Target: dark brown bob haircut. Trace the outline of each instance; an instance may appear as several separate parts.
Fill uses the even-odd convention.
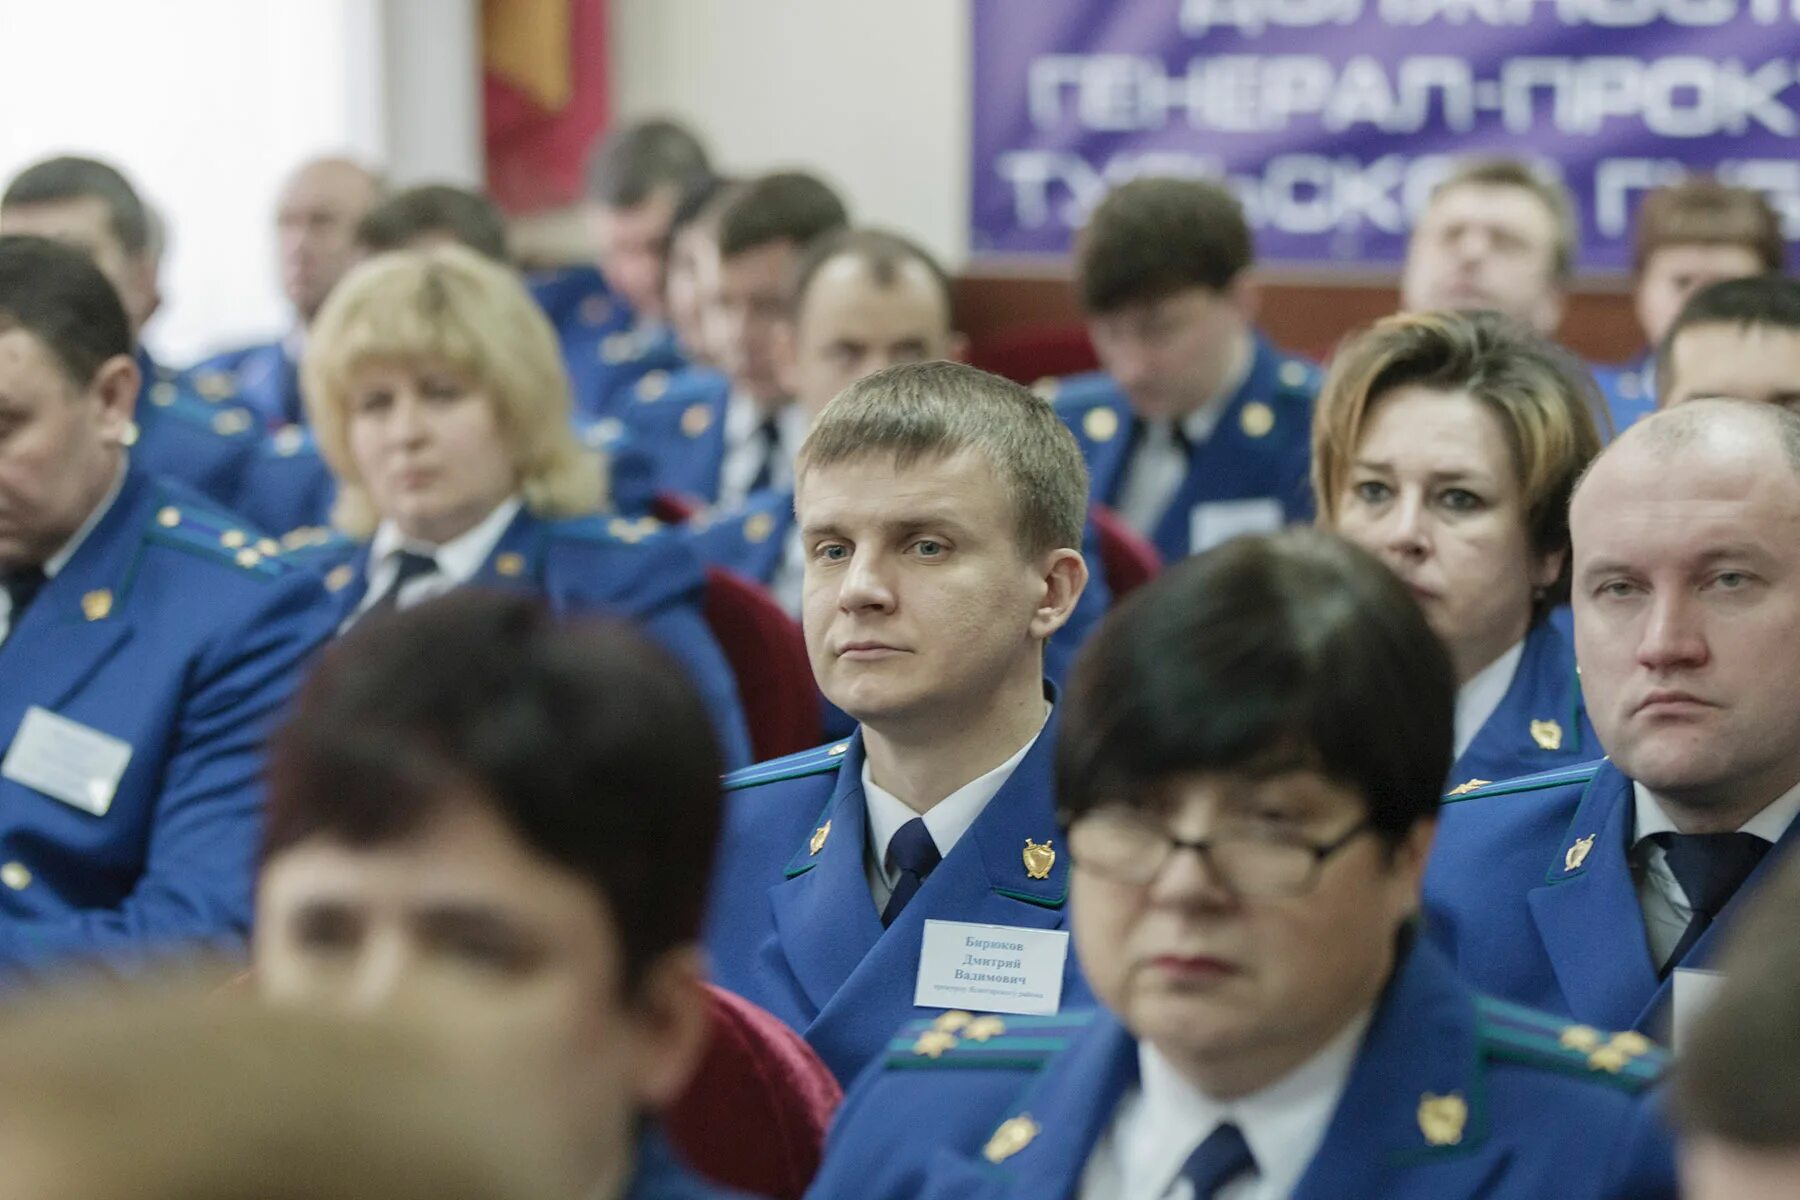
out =
[[[1390,845],[1399,844],[1419,822],[1436,816],[1443,781],[1451,767],[1456,683],[1449,655],[1407,590],[1379,560],[1337,536],[1317,529],[1292,529],[1273,535],[1240,537],[1174,566],[1113,609],[1072,671],[1056,751],[1059,816],[1065,827],[1103,804],[1150,808],[1164,801],[1166,780],[1187,773],[1228,772],[1262,776],[1297,768],[1316,771],[1362,796],[1372,828]]]
[[[635,984],[662,954],[697,940],[720,818],[722,763],[701,698],[669,655],[622,623],[560,623],[536,597],[461,589],[404,612],[361,622],[327,651],[271,745],[264,863],[311,839],[327,839],[358,848],[402,844],[455,806],[473,801],[489,807],[534,853],[589,882],[619,932],[628,984]]]

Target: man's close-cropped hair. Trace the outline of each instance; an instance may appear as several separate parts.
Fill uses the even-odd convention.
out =
[[[1252,263],[1254,255],[1252,235],[1239,200],[1222,185],[1195,179],[1147,177],[1129,181],[1112,190],[1098,205],[1078,237],[1075,250],[1077,283],[1082,306],[1089,314],[1108,314],[1135,304],[1152,303],[1193,287],[1223,293]]]
[[[114,356],[132,354],[133,342],[130,323],[116,290],[85,253],[49,239],[19,235],[0,236],[0,332],[21,328],[45,343],[69,379],[79,386],[91,382],[101,365]]]

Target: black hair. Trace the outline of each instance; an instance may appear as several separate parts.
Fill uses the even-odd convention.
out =
[[[1154,302],[1192,287],[1223,293],[1254,260],[1253,241],[1241,204],[1232,193],[1219,184],[1193,179],[1144,176],[1114,188],[1097,207],[1076,241],[1076,271],[1081,304],[1091,314],[1108,314],[1134,304]]]
[[[15,176],[0,197],[0,209],[88,198],[100,199],[106,207],[111,229],[128,255],[142,255],[151,247],[153,220],[147,207],[131,183],[116,168],[95,159],[75,156],[62,156],[35,163]]]
[[[131,324],[116,290],[87,254],[68,245],[37,236],[0,235],[0,330],[23,329],[44,342],[71,381],[85,387],[104,363],[115,356],[132,354],[134,346]]]
[[[718,240],[721,257],[727,259],[765,246],[786,241],[801,249],[817,237],[849,225],[848,210],[838,193],[816,176],[798,170],[769,174],[747,182],[732,197],[720,215]]]
[[[589,164],[586,190],[590,199],[610,208],[627,209],[641,205],[660,188],[669,187],[681,194],[712,173],[708,155],[696,135],[679,123],[665,119],[650,119],[626,126],[604,139]]]
[[[366,250],[376,253],[405,248],[422,236],[439,232],[499,263],[510,263],[505,221],[491,200],[477,191],[445,184],[430,184],[408,188],[383,201],[365,215],[356,228],[356,241]]]

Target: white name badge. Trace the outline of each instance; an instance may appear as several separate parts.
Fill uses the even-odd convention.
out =
[[[27,712],[0,767],[0,776],[29,787],[95,816],[105,815],[112,803],[118,785],[132,757],[132,746],[127,742],[33,705]]]
[[[1190,513],[1190,546],[1193,553],[1199,553],[1240,535],[1276,532],[1284,525],[1284,513],[1280,502],[1270,497],[1204,503],[1194,506]]]
[[[919,1006],[988,1011],[1021,1015],[1054,1015],[1058,1010],[1069,941],[1068,932],[926,919],[914,1003]]]
[[[1723,974],[1715,971],[1677,968],[1673,974],[1673,1007],[1671,1024],[1672,1042],[1671,1049],[1678,1053],[1682,1050],[1684,1041],[1691,1033],[1694,1022],[1713,1002],[1724,979]]]

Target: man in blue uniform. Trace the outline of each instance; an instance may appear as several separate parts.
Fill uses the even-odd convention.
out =
[[[1086,483],[1074,442],[1046,405],[1019,386],[956,363],[925,363],[886,368],[850,386],[820,417],[800,454],[796,499],[805,556],[804,625],[816,680],[827,698],[862,724],[848,740],[729,776],[730,805],[705,939],[717,979],[799,1029],[841,1080],[851,1079],[907,1015],[1003,998],[959,978],[949,943],[966,937],[1033,947],[1034,968],[1008,991],[1017,1010],[1050,1013],[1086,999],[1063,930],[1068,861],[1056,851],[1049,776],[1053,697],[1043,681],[1043,645],[1074,610],[1088,573],[1079,551]]]
[[[672,378],[645,377],[632,403],[620,412],[631,451],[648,461],[653,489],[708,505],[733,506],[763,488],[791,486],[790,466],[806,433],[807,415],[793,403],[790,383],[783,376],[784,337],[791,305],[792,279],[802,253],[810,241],[847,225],[847,212],[840,198],[823,181],[803,172],[783,172],[761,177],[730,193],[718,216],[719,265],[716,296],[711,298],[714,345],[722,371],[690,370]]]
[[[305,422],[298,380],[298,361],[305,342],[305,332],[330,290],[359,257],[355,234],[359,222],[382,199],[382,182],[369,168],[348,159],[331,157],[312,160],[299,167],[282,187],[277,206],[277,230],[282,288],[294,311],[294,327],[282,338],[229,350],[197,364],[189,373],[196,387],[206,394],[224,392],[255,412],[267,429]]]
[[[1064,379],[1053,390],[1057,408],[1078,438],[1089,468],[1093,501],[1112,507],[1172,562],[1240,533],[1266,531],[1311,517],[1308,456],[1312,406],[1321,379],[1315,366],[1274,349],[1253,327],[1252,240],[1241,205],[1216,183],[1146,177],[1118,187],[1098,206],[1077,242],[1076,263],[1081,301],[1104,372]]]
[[[568,267],[535,278],[532,290],[556,328],[574,389],[577,413],[590,419],[609,418],[630,401],[639,380],[680,370],[686,363],[666,319],[665,292],[671,221],[684,197],[709,185],[713,175],[706,151],[690,130],[664,118],[631,124],[607,135],[589,164],[585,210],[598,267]]]
[[[1652,349],[1662,345],[1678,313],[1692,296],[1716,282],[1766,274],[1777,275],[1785,268],[1786,246],[1779,218],[1763,195],[1747,188],[1727,187],[1709,176],[1694,176],[1659,188],[1646,196],[1635,217],[1633,253],[1634,309],[1649,348],[1623,364],[1595,366],[1594,374],[1607,403],[1615,431],[1622,430],[1656,408],[1658,392]]]
[[[1707,966],[1745,896],[1794,843],[1800,786],[1800,607],[1800,417],[1774,406],[1735,400],[1694,400],[1636,423],[1594,462],[1572,502],[1574,645],[1589,711],[1605,761],[1476,789],[1446,805],[1426,889],[1429,929],[1475,987],[1595,1025],[1662,1035],[1682,1019],[1682,972]]]
[[[1717,282],[1692,296],[1669,327],[1658,352],[1659,405],[1666,408],[1695,398],[1728,397],[1773,404],[1800,412],[1800,282],[1775,274]]]
[[[1673,1197],[1673,1162],[1647,1100],[1663,1059],[1641,1035],[1610,1036],[1475,995],[1412,929],[1443,774],[1450,761],[1454,681],[1447,654],[1400,583],[1369,555],[1329,535],[1310,530],[1241,539],[1173,569],[1129,598],[1089,649],[1069,694],[1055,758],[1075,944],[1101,1009],[1047,1018],[953,1012],[903,1027],[845,1100],[812,1193],[818,1197],[1107,1200],[1514,1200]]]
[[[678,1099],[701,1062],[709,1029],[704,967],[697,945],[708,871],[719,829],[721,758],[698,693],[672,660],[623,626],[569,628],[533,597],[466,591],[360,626],[328,653],[271,750],[271,788],[255,942],[256,986],[269,1001],[361,1015],[400,1015],[424,1022],[456,1052],[490,1056],[533,1076],[570,1135],[594,1197],[723,1197],[680,1165],[648,1116]]]
[[[796,269],[785,340],[792,345],[791,363],[786,373],[796,406],[811,423],[844,388],[879,369],[896,364],[959,358],[964,340],[954,329],[952,288],[948,275],[929,253],[905,237],[881,230],[859,229],[826,234],[810,245]],[[716,512],[694,524],[693,543],[702,558],[764,584],[793,616],[800,617],[804,562],[791,485],[758,491],[736,508]],[[1079,646],[1105,613],[1111,598],[1103,579],[1092,575],[1072,617],[1046,645],[1046,676],[1060,683]],[[1084,532],[1082,552],[1091,563],[1099,560],[1097,537],[1089,525]]]
[[[135,341],[158,302],[151,215],[130,183],[112,166],[87,158],[63,157],[43,161],[19,173],[0,196],[0,232],[37,235],[68,243],[87,254],[119,293]],[[259,436],[255,414],[240,405],[223,403],[226,391],[199,392],[154,361],[140,343],[135,349],[140,387],[131,415],[134,424],[127,435],[135,463],[152,475],[182,481],[230,508],[237,503]]]
[[[45,239],[0,236],[0,746],[0,973],[11,975],[81,957],[121,967],[182,947],[240,948],[249,926],[265,729],[292,691],[302,661],[331,630],[318,582],[273,558],[276,549],[194,492],[146,474],[125,449],[139,383],[129,322],[112,286],[83,254]]]

